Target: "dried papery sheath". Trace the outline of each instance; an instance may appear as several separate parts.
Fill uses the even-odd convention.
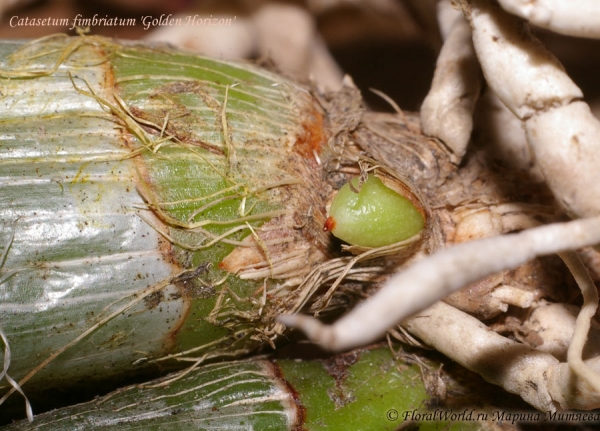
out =
[[[327,159],[325,114],[306,89],[252,66],[215,61],[173,51],[121,45],[96,37],[70,38],[59,36],[36,41],[3,43],[0,49],[2,97],[0,101],[0,245],[4,258],[0,265],[1,324],[12,352],[9,374],[29,392],[58,386],[97,385],[125,372],[130,376],[175,363],[179,356],[198,358],[242,354],[277,336],[273,316],[295,304],[284,297],[324,258],[330,237],[323,231],[325,199],[332,193],[318,169],[317,158]],[[6,395],[10,388],[3,380],[1,394]],[[168,363],[168,354],[179,354]]]

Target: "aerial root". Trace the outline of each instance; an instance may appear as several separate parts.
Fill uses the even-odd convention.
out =
[[[599,299],[597,289],[587,270],[578,255],[574,252],[566,252],[560,254],[560,256],[572,274],[581,290],[583,298],[583,305],[576,320],[575,329],[572,340],[567,353],[567,361],[571,369],[575,373],[582,379],[586,381],[600,394],[600,375],[586,364],[583,360],[582,356],[585,343],[587,339],[592,320],[596,313]]]
[[[419,261],[404,271],[390,278],[378,292],[331,326],[324,325],[310,317],[294,315],[279,316],[280,322],[291,327],[297,327],[310,332],[310,338],[331,350],[343,350],[363,345],[382,337],[386,331],[412,315],[428,307],[457,290],[488,275],[507,269],[513,269],[538,256],[554,254],[600,243],[600,216],[532,228],[516,234],[503,235],[459,244],[441,250]]]

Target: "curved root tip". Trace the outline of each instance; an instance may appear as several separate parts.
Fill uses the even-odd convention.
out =
[[[296,328],[302,330],[310,340],[321,345],[322,347],[330,349],[332,348],[330,341],[330,328],[326,325],[322,324],[319,320],[313,317],[304,315],[297,314],[295,315],[281,315],[277,317],[277,321],[289,328]]]

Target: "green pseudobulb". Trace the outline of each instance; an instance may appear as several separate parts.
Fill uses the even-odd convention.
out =
[[[357,192],[353,191],[349,184],[344,185],[339,191],[331,204],[330,215],[326,228],[332,231],[333,235],[350,244],[365,247],[380,247],[390,245],[407,239],[419,233],[423,228],[425,223],[422,215],[410,201],[383,184],[381,180],[371,173],[360,188],[358,178],[354,178],[351,182]]]

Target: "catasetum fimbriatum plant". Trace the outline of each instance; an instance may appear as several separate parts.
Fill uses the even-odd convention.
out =
[[[363,111],[359,94],[348,79],[338,93],[326,94],[253,66],[212,60],[163,48],[128,45],[100,38],[56,36],[28,43],[11,41],[0,46],[0,251],[1,337],[4,345],[0,400],[3,418],[14,418],[11,401],[22,407],[25,395],[28,415],[60,391],[74,397],[67,404],[140,379],[180,372],[132,391],[132,386],[90,405],[88,420],[119,426],[118,410],[136,422],[165,411],[184,421],[208,406],[202,402],[189,410],[165,407],[163,400],[185,393],[203,396],[197,387],[224,381],[239,372],[267,384],[259,401],[234,390],[230,404],[211,401],[210,412],[245,405],[244,422],[276,398],[285,403],[298,386],[262,362],[263,372],[238,361],[212,373],[201,364],[219,358],[237,357],[289,339],[284,326],[300,328],[326,349],[346,350],[381,338],[387,331],[406,342],[429,345],[541,411],[554,414],[559,409],[594,409],[600,406],[596,323],[597,291],[583,264],[597,272],[597,251],[588,248],[579,256],[571,250],[598,243],[600,222],[592,207],[579,206],[596,188],[557,180],[550,171],[562,161],[593,164],[595,124],[581,129],[559,126],[566,117],[556,97],[534,99],[533,111],[518,109],[548,185],[493,162],[489,148],[466,147],[471,121],[465,121],[458,144],[442,134],[439,140],[424,138],[411,114],[375,114]],[[539,47],[517,21],[493,18],[499,9],[484,0],[460,2],[475,36],[474,42],[488,83],[512,110],[527,93],[511,81],[495,81],[486,40],[499,55],[515,47],[534,54]],[[353,299],[371,297],[329,327],[313,318],[351,308]],[[354,399],[328,387],[327,399],[345,408]],[[73,419],[83,411],[75,409],[43,418],[50,425],[57,417]],[[426,387],[440,404],[448,397],[425,377]],[[456,18],[461,42],[469,31],[465,18]],[[347,366],[328,370],[343,382]],[[561,129],[556,146],[546,144],[554,129]],[[422,110],[424,127],[432,116],[427,102]],[[114,398],[114,416],[102,409]],[[209,381],[195,380],[197,373],[210,373]],[[287,382],[287,392],[267,389]],[[564,223],[568,215],[590,217]],[[287,419],[287,428],[298,428],[296,419]],[[557,257],[538,258],[558,251],[564,264]],[[545,59],[559,75],[558,63]],[[500,33],[502,44],[487,36]],[[347,365],[348,355],[334,361]]]
[[[364,263],[418,242],[426,211],[402,180],[363,153],[348,137],[360,119],[360,100],[352,86],[336,98],[317,97],[306,88],[254,66],[217,61],[162,48],[122,45],[103,38],[54,36],[28,43],[16,42],[1,44],[0,157],[1,332],[5,345],[2,402],[17,390],[37,400],[53,391],[112,386],[125,377],[157,375],[160,370],[194,366],[215,357],[237,357],[266,344],[274,344],[284,327],[274,319],[282,313],[294,313],[311,305],[316,313],[341,307],[386,269],[386,263]],[[412,214],[412,228],[400,235],[375,241],[339,235],[354,253],[342,253],[327,229],[327,208],[336,190],[357,174],[367,181],[341,193],[348,199],[375,188],[370,199],[385,194],[392,217],[398,202]],[[355,214],[343,220],[344,203],[332,203],[333,218],[339,218],[334,233],[353,223],[390,225],[398,220],[379,221],[371,214]],[[345,275],[353,288],[340,295],[334,294]],[[329,285],[328,293],[315,302],[316,292]]]

